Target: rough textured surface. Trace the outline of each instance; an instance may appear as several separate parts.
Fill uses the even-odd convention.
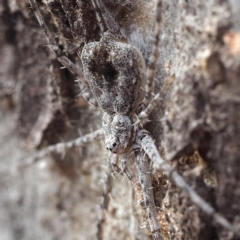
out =
[[[51,159],[44,159],[23,172],[13,172],[12,168],[23,161],[32,152],[27,152],[26,148],[42,148],[50,144],[75,138],[80,134],[86,134],[99,127],[101,116],[90,110],[82,98],[77,96],[79,89],[70,73],[60,65],[46,46],[46,39],[26,1],[5,0],[0,3],[0,92],[1,102],[0,125],[0,172],[0,187],[1,191],[0,204],[0,240],[23,239],[95,239],[106,157],[101,144],[94,144],[75,151],[69,152],[64,156],[56,155]],[[171,162],[197,192],[231,222],[239,226],[240,222],[239,186],[240,132],[240,87],[239,83],[240,67],[240,24],[239,19],[240,9],[238,1],[196,1],[180,1],[163,1],[162,31],[160,53],[156,77],[156,92],[160,90],[164,82],[171,80],[172,84],[160,105],[152,115],[152,121],[147,125],[166,159]],[[217,225],[196,206],[191,203],[186,193],[167,180],[160,172],[156,172],[153,177],[154,194],[163,235],[165,239],[238,239]],[[90,1],[48,1],[48,10],[45,4],[40,5],[45,19],[61,47],[75,63],[81,67],[81,62],[76,51],[82,52],[83,44],[100,40],[100,30]],[[145,226],[146,214],[140,203],[142,198],[138,184],[134,192],[127,180],[120,175],[113,179],[113,188],[104,231],[104,239],[150,239],[146,230],[138,227]],[[121,32],[131,44],[141,51],[147,64],[149,58],[152,32],[154,24],[154,1],[118,1],[104,1],[107,8],[119,24]]]

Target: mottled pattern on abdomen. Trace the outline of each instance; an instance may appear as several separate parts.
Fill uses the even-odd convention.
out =
[[[146,70],[144,61],[140,52],[133,46],[121,42],[117,42],[111,39],[108,34],[105,34],[100,42],[93,42],[86,45],[83,50],[81,58],[82,60],[84,75],[99,105],[103,111],[112,114],[120,113],[118,114],[128,115],[132,113],[139,105],[143,98],[144,92],[142,89],[146,81]]]

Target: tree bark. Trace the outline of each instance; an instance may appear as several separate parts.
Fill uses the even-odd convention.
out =
[[[0,118],[0,142],[1,146],[0,159],[0,233],[0,240],[24,239],[95,239],[100,213],[100,207],[107,157],[102,143],[95,143],[77,150],[68,151],[64,156],[57,154],[43,159],[34,165],[23,171],[13,172],[14,167],[22,163],[38,149],[42,149],[51,144],[76,138],[101,127],[101,115],[90,109],[82,97],[78,97],[80,90],[73,75],[59,63],[48,45],[45,35],[28,3],[23,0],[1,0],[0,5],[0,88],[1,107]],[[159,106],[154,110],[147,128],[155,140],[162,155],[184,178],[198,194],[236,227],[240,225],[240,193],[238,189],[240,181],[240,86],[239,82],[240,70],[240,4],[234,0],[218,1],[168,1],[162,0],[161,42],[159,50],[160,55],[157,64],[155,93],[160,92],[163,96]],[[197,206],[192,203],[187,193],[180,189],[160,171],[155,171],[153,176],[154,198],[164,239],[240,239],[230,232],[218,225]],[[81,62],[78,53],[86,43],[100,40],[101,30],[91,1],[55,1],[46,4],[39,1],[40,9],[47,24],[63,52],[81,69]],[[139,226],[147,220],[144,208],[139,203],[142,198],[139,186],[134,190],[128,181],[120,175],[112,179],[113,183],[110,201],[104,224],[103,239],[151,239],[148,226],[142,230]],[[124,0],[110,1],[104,0],[105,7],[117,23],[124,38],[141,51],[147,65],[151,53],[153,32],[155,20],[154,16],[155,0],[145,2],[141,0],[133,1]],[[166,82],[172,82],[165,93],[161,90]]]

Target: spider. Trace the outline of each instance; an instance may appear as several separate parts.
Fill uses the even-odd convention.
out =
[[[66,56],[63,56],[61,50],[52,36],[42,16],[35,0],[30,0],[30,3],[39,22],[44,31],[49,42],[59,61],[74,74],[78,77],[81,81],[92,93],[95,99],[94,104],[99,106],[103,113],[102,129],[80,138],[66,143],[61,143],[48,147],[29,159],[29,164],[52,152],[60,152],[65,148],[70,148],[79,146],[101,138],[105,136],[105,146],[110,152],[110,156],[114,168],[118,171],[117,161],[118,155],[124,155],[122,161],[122,170],[129,179],[134,182],[139,181],[141,185],[149,223],[153,239],[163,239],[160,228],[153,196],[151,180],[149,175],[150,169],[148,159],[145,154],[152,160],[156,168],[159,168],[168,176],[180,187],[186,190],[192,200],[208,214],[212,216],[216,221],[225,227],[236,233],[237,232],[225,218],[215,212],[215,210],[193,191],[184,180],[168,163],[164,162],[158,151],[150,134],[143,128],[150,114],[159,102],[160,96],[160,92],[150,100],[154,87],[154,77],[159,48],[161,24],[161,0],[158,1],[156,14],[155,41],[151,57],[147,69],[140,51],[125,42],[116,23],[110,19],[106,20],[106,16],[111,18],[102,1],[92,0],[92,5],[94,6],[102,34],[100,41],[92,42],[85,45],[82,50],[81,57],[83,68],[83,76],[80,69],[75,66]],[[138,177],[136,178],[127,168],[128,159],[135,154]],[[100,9],[106,9],[102,15]],[[146,85],[145,92],[141,89]],[[147,71],[147,76],[143,73]]]
[[[146,122],[147,118],[156,105],[161,95],[157,94],[150,102],[149,98],[154,86],[153,82],[156,62],[158,55],[158,49],[160,29],[160,10],[161,2],[159,1],[157,9],[158,17],[156,32],[156,42],[148,70],[148,76],[145,75],[146,68],[144,60],[142,55],[138,49],[123,41],[123,38],[114,24],[108,24],[99,10],[101,8],[105,9],[103,3],[99,1],[91,1],[96,11],[102,33],[101,41],[91,42],[84,46],[81,55],[84,77],[80,76],[80,72],[69,59],[60,55],[60,50],[47,27],[37,5],[36,1],[30,1],[31,4],[40,24],[43,28],[48,39],[59,60],[71,71],[81,78],[83,84],[90,89],[93,94],[98,105],[103,113],[103,131],[105,138],[105,146],[112,154],[125,155],[122,161],[122,169],[131,181],[134,176],[130,176],[126,163],[134,150],[136,156],[141,155],[144,160],[144,156],[139,152],[143,151],[136,141],[136,137],[138,132]],[[157,217],[152,190],[151,180],[148,176],[142,185],[145,189],[144,197],[149,218],[150,227],[154,240],[163,239],[160,233],[160,228]],[[90,136],[97,137],[103,133],[101,131],[95,135],[90,133]],[[112,163],[116,169],[117,164],[113,162],[116,158],[112,156]],[[149,165],[145,170],[149,172]],[[146,84],[146,91],[143,90]],[[146,165],[144,161],[141,165]],[[142,172],[141,167],[138,172]],[[136,161],[140,164],[141,160]]]
[[[126,43],[120,42],[118,34],[112,34],[111,30],[113,27],[106,27],[103,18],[98,10],[103,3],[92,1],[97,13],[103,35],[100,41],[96,42],[91,42],[85,45],[82,51],[81,56],[85,80],[83,82],[92,92],[98,105],[103,112],[103,129],[106,148],[114,154],[120,155],[127,154],[123,159],[123,170],[131,181],[132,179],[128,173],[126,161],[134,148],[135,154],[141,151],[139,147],[132,145],[137,145],[136,141],[136,137],[141,125],[145,123],[147,118],[156,105],[161,95],[157,94],[152,101],[149,101],[149,95],[153,88],[153,80],[158,51],[159,38],[156,37],[156,43],[153,56],[150,62],[149,72],[146,81],[145,71],[146,67],[142,55],[139,50]],[[160,233],[160,227],[158,221],[152,191],[151,180],[149,177],[142,183],[145,190],[144,197],[150,199],[145,201],[148,214],[151,231],[155,240],[163,239]],[[48,38],[54,41],[50,34],[50,32],[45,24],[37,5],[33,0],[31,3],[35,13]],[[74,69],[78,71],[74,65],[65,57],[60,57],[60,60],[69,70]],[[146,108],[136,116],[141,100]],[[60,50],[56,44],[52,46],[58,57]],[[145,97],[143,89],[146,84],[147,87]],[[160,0],[157,10],[160,15]],[[160,28],[159,26],[155,35],[158,36]],[[160,17],[158,17],[158,27],[160,24]],[[145,168],[148,172],[151,170]]]

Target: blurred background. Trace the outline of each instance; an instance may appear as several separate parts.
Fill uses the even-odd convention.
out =
[[[45,157],[25,169],[17,168],[26,162],[27,158],[50,145],[74,139],[101,128],[101,111],[91,108],[80,93],[85,90],[73,75],[59,63],[50,48],[45,36],[28,2],[24,0],[0,0],[0,240],[55,239],[53,240],[68,239],[72,240],[95,239],[101,213],[100,207],[107,166],[107,153],[104,148],[104,140],[92,143],[86,146]],[[239,198],[240,160],[240,86],[239,82],[240,70],[240,5],[238,0],[216,1],[168,1],[162,0],[162,8],[161,43],[159,48],[160,56],[157,63],[155,92],[159,92],[165,82],[171,79],[172,83],[157,109],[152,114],[147,128],[154,137],[161,153],[184,177],[193,189],[232,223],[239,228],[240,204]],[[213,223],[212,219],[191,202],[186,193],[177,187],[159,171],[155,171],[153,177],[154,195],[164,239],[239,239],[230,232]],[[101,32],[91,1],[77,0],[38,1],[42,14],[55,39],[64,53],[81,69],[80,54],[85,43],[101,40]],[[141,189],[133,187],[123,175],[118,175],[111,169],[111,185],[110,201],[103,226],[103,239],[151,239],[145,209],[139,202],[141,198]],[[107,11],[113,17],[126,41],[141,50],[147,65],[151,53],[155,20],[155,1],[103,0],[104,8],[100,9],[105,15]],[[134,160],[131,165],[134,173]]]

